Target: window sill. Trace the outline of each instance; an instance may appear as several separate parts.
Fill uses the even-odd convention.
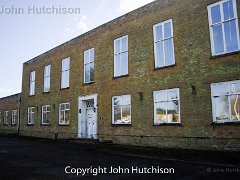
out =
[[[112,127],[124,126],[128,127],[132,127],[132,124],[111,124]]]
[[[43,94],[50,94],[50,91],[46,92],[43,92]]]
[[[60,91],[66,90],[71,88],[69,87],[65,87],[67,88],[60,88]]]
[[[235,125],[239,126],[240,125],[240,121],[236,122],[212,122],[211,125],[214,126],[222,126]]]
[[[34,126],[34,124],[27,124],[27,126]]]
[[[40,124],[40,126],[50,126],[50,124]]]
[[[162,123],[160,124],[153,124],[153,126],[178,126],[182,127],[182,124],[180,123]]]
[[[115,76],[111,79],[116,79],[126,77],[130,76],[128,75],[130,74],[125,74],[127,75]]]
[[[36,95],[29,95],[29,97],[34,97]]]
[[[12,127],[13,125],[13,127],[17,125],[15,124],[11,124]]]
[[[177,64],[173,64],[171,65],[160,67],[154,67],[153,71],[154,69],[154,71],[157,70],[169,68],[175,67],[176,65]]]
[[[58,124],[58,126],[70,126],[70,124]]]
[[[90,85],[96,83],[93,81],[91,82],[89,82],[83,83],[83,86]]]
[[[236,54],[240,54],[240,50],[238,50],[238,51],[226,53],[217,55],[213,55],[209,58],[211,59],[214,59],[228,56]]]

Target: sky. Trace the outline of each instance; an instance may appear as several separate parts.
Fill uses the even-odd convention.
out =
[[[0,98],[21,92],[22,80],[22,64],[27,61],[39,55],[96,27],[140,7],[155,0],[50,0],[0,0],[0,83]]]

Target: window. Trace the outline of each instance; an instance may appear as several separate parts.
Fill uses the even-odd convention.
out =
[[[18,119],[18,111],[17,110],[13,110],[12,112],[12,116],[11,123],[13,125],[15,125]]]
[[[84,51],[84,83],[89,83],[94,81],[94,48]]]
[[[156,91],[153,92],[154,100],[154,124],[157,125],[167,123],[180,123],[180,109],[179,94],[179,90],[177,87],[176,89],[172,89]]]
[[[237,15],[236,0],[223,0],[209,6],[208,7],[209,25],[210,29],[211,43],[212,55],[216,55],[238,51],[240,47],[239,34],[238,19]]]
[[[59,124],[62,125],[69,125],[70,119],[70,103],[63,103],[59,105]]]
[[[0,127],[2,124],[2,115],[0,111]]]
[[[128,74],[128,35],[124,36],[114,40],[114,77],[126,75]]]
[[[211,84],[212,101],[213,111],[213,121],[216,122],[222,123],[227,122],[240,122],[240,81],[233,81],[229,82],[217,83]]]
[[[129,95],[124,95],[122,96],[116,96],[112,98],[112,113],[113,111],[112,118],[112,123],[115,124],[131,124],[131,96]]]
[[[158,68],[173,65],[175,64],[174,45],[173,36],[173,28],[172,19],[165,21],[160,23],[153,26],[154,38],[154,46],[155,64],[155,68]]]
[[[6,125],[8,124],[8,111],[5,111],[4,113],[4,117],[3,121],[4,119],[3,124]]]
[[[50,105],[44,105],[46,106],[42,106],[42,123],[43,125],[51,123],[50,122]]]
[[[34,124],[35,112],[35,108],[33,107],[29,107],[28,110],[28,124]]]
[[[70,64],[70,58],[65,58],[67,59],[62,60],[62,70],[61,85],[61,89],[68,88],[69,86],[69,80]]]
[[[30,74],[30,86],[29,95],[31,96],[35,95],[35,71],[32,71]]]
[[[51,65],[47,65],[49,66],[45,66],[44,69],[44,92],[49,92],[50,90],[50,77],[51,69]]]

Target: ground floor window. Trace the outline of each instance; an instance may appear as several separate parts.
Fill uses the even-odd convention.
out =
[[[3,124],[6,125],[8,124],[8,111],[5,111],[4,114]]]
[[[29,107],[28,110],[28,124],[34,124],[35,112],[35,107]]]
[[[2,115],[0,111],[0,127],[2,124]]]
[[[213,121],[216,122],[222,123],[227,122],[240,122],[240,81],[231,81],[229,82],[215,83],[211,84],[212,103],[213,111]]]
[[[11,123],[13,125],[15,125],[18,119],[18,111],[17,110],[13,110],[12,112],[12,116]]]
[[[121,96],[114,96],[112,99],[112,124],[131,124],[131,96],[129,95],[123,95]]]
[[[50,105],[44,105],[46,106],[42,106],[42,124],[49,124],[50,122]]]
[[[59,124],[62,125],[69,125],[70,121],[70,103],[63,103],[59,105]]]
[[[180,110],[179,93],[179,89],[177,88],[173,89],[171,89],[155,91],[153,92],[154,100],[154,124],[157,125],[167,123],[180,123]]]

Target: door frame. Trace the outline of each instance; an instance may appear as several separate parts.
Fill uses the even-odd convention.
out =
[[[98,94],[93,94],[89,95],[79,96],[78,101],[78,126],[77,131],[78,129],[77,136],[78,138],[82,138],[87,139],[84,137],[82,137],[81,128],[81,123],[84,119],[85,121],[85,117],[83,113],[83,106],[82,102],[84,101],[93,99],[94,101],[94,107],[93,105],[95,112],[95,123],[93,128],[95,128],[96,135],[95,136],[93,139],[97,139],[98,127],[98,102],[97,100]],[[81,113],[80,111],[81,108]]]

